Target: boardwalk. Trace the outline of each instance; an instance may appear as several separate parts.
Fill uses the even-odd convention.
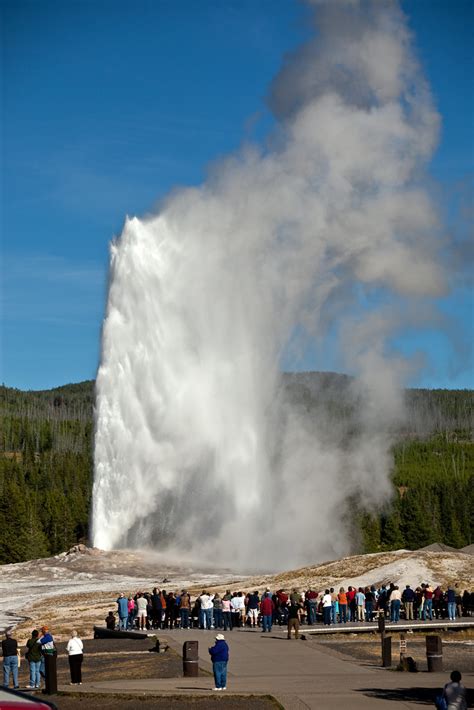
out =
[[[419,710],[419,698],[428,699],[446,680],[448,673],[438,674],[420,673],[416,675],[396,673],[350,661],[326,650],[315,641],[288,640],[282,636],[282,630],[277,628],[274,633],[264,635],[258,631],[236,630],[226,635],[230,644],[231,659],[229,667],[228,693],[247,694],[270,694],[277,698],[286,710],[363,710],[380,710],[393,708]],[[189,678],[106,681],[83,684],[80,692],[115,692],[162,694],[201,694],[212,693],[213,682],[211,677],[202,674],[199,678]],[[214,643],[215,632],[189,630],[168,632],[160,635],[160,639],[165,640],[180,653],[184,641],[193,639],[199,642],[200,668],[211,670],[207,648]],[[474,678],[466,676],[466,684],[471,686]]]

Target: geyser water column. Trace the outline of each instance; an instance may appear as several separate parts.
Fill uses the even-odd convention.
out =
[[[386,340],[406,315],[416,323],[416,300],[442,293],[444,276],[437,264],[437,216],[421,180],[423,166],[436,144],[438,118],[410,47],[404,17],[395,2],[316,2],[321,32],[288,60],[273,85],[270,103],[281,126],[272,149],[249,148],[219,164],[203,187],[174,193],[157,217],[127,220],[122,235],[112,245],[110,285],[97,384],[93,518],[93,543],[101,548],[148,546],[198,555],[225,565],[272,566],[301,563],[347,552],[351,544],[344,525],[347,498],[356,496],[369,508],[389,496],[389,426],[400,410],[397,389],[402,366],[398,357],[386,357]],[[279,387],[278,361],[296,332],[321,336],[330,326],[339,334],[339,354],[364,385],[356,430],[349,441],[334,434],[330,439],[287,407]]]
[[[191,539],[217,534],[224,519],[256,514],[268,470],[266,429],[269,418],[262,416],[273,391],[273,370],[267,369],[275,339],[266,337],[269,328],[260,320],[267,314],[253,305],[256,292],[247,290],[244,276],[226,252],[216,247],[209,232],[202,240],[197,230],[175,233],[169,220],[162,216],[147,222],[128,219],[119,244],[112,247],[111,287],[103,339],[103,360],[97,379],[96,483],[95,488],[95,544],[106,549],[116,545],[169,544],[189,544]]]

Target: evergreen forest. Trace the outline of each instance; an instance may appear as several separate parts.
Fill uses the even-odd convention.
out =
[[[45,391],[24,391],[0,386],[0,563],[5,564],[52,555],[66,550],[78,542],[88,542],[93,470],[92,458],[94,381],[88,381]],[[467,390],[428,390],[412,389],[405,392],[406,414],[394,435],[392,480],[394,497],[384,510],[367,513],[351,505],[351,522],[354,532],[354,551],[371,552],[402,548],[415,549],[437,542],[458,548],[474,543],[474,455],[472,411],[473,393]],[[358,404],[349,398],[350,378],[330,373],[284,374],[284,386],[290,402],[300,408],[310,420],[325,421],[329,428],[346,420],[348,437]]]

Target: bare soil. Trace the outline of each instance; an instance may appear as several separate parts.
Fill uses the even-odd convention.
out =
[[[472,555],[461,552],[399,551],[354,556],[271,575],[257,575],[252,577],[232,574],[229,570],[201,570],[183,561],[181,565],[171,564],[154,553],[123,551],[107,552],[79,545],[69,551],[50,558],[1,566],[0,583],[0,629],[15,626],[16,636],[20,642],[30,636],[31,629],[48,623],[56,640],[67,640],[73,627],[82,638],[91,637],[94,624],[102,625],[109,610],[116,610],[116,600],[119,592],[134,593],[138,590],[150,590],[155,586],[175,591],[187,588],[194,598],[204,589],[222,592],[227,589],[246,591],[256,589],[261,591],[268,586],[271,590],[297,587],[301,590],[311,588],[320,591],[327,587],[376,585],[389,582],[416,585],[425,582],[444,587],[449,583],[457,583],[461,589],[471,589],[474,583]]]
[[[91,682],[106,680],[117,680],[125,677],[142,679],[153,678],[169,678],[182,676],[182,658],[170,648],[164,653],[157,653],[151,650],[155,645],[155,641],[152,637],[146,640],[120,639],[84,640],[84,659],[82,669],[83,680]],[[58,652],[57,661],[58,685],[67,685],[70,681],[69,666],[66,651],[66,643],[56,643]],[[25,687],[28,682],[28,664],[23,661],[20,670],[20,687]]]
[[[58,710],[147,710],[186,710],[190,708],[194,710],[279,710],[282,706],[270,697],[243,696],[226,696],[224,691],[219,693],[214,697],[199,697],[195,696],[177,697],[169,696],[165,697],[151,696],[142,697],[138,696],[114,695],[87,695],[80,696],[63,694],[51,697],[51,701],[57,706]]]
[[[472,638],[472,632],[453,632],[441,634],[443,639],[443,669],[447,671],[458,670],[462,673],[474,673],[474,642]],[[318,639],[317,643],[333,653],[344,655],[365,664],[381,666],[381,648],[380,637],[375,636],[368,639],[356,638],[343,638],[323,640]],[[405,634],[406,646],[406,655],[412,657],[415,661],[420,672],[427,671],[426,648],[426,637],[412,634]],[[391,634],[392,640],[392,664],[396,667],[400,658],[400,634]]]

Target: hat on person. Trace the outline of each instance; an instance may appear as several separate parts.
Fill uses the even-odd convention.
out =
[[[42,626],[41,629],[42,632],[44,632],[48,631],[48,627],[46,626]]]
[[[216,635],[215,639],[218,640],[225,640],[225,638],[223,634],[220,633]]]

